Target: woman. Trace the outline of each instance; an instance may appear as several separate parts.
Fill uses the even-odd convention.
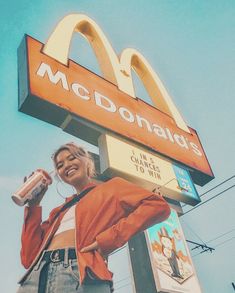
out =
[[[22,263],[28,270],[20,282],[20,287],[18,293],[37,292],[43,293],[57,292],[106,293],[111,292],[112,274],[107,267],[106,256],[113,251],[124,244],[135,234],[158,222],[165,220],[169,215],[170,211],[169,207],[162,197],[119,178],[114,178],[104,183],[97,185],[91,180],[95,173],[94,164],[89,154],[82,148],[72,143],[68,143],[60,147],[53,156],[54,163],[57,174],[61,180],[75,188],[78,193],[66,199],[64,204],[52,210],[47,221],[41,222],[41,209],[39,205],[45,191],[35,201],[30,201],[25,209],[24,223],[22,233],[22,242],[21,257]]]

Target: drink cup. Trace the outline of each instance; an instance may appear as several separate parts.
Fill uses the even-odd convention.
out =
[[[12,196],[12,200],[18,205],[21,206],[25,205],[28,201],[33,199],[37,197],[40,193],[52,183],[52,179],[50,175],[44,170],[40,169],[37,169],[26,181]]]

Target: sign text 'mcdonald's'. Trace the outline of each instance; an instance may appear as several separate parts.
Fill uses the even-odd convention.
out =
[[[93,128],[93,132],[98,136],[106,130],[110,131],[132,140],[171,159],[189,167],[194,182],[203,185],[214,177],[199,139],[195,130],[191,129],[189,133],[176,126],[174,119],[161,111],[139,99],[134,99],[125,93],[119,90],[117,86],[70,60],[67,66],[42,53],[43,44],[32,38],[26,35],[19,49],[19,109],[33,116],[58,126],[66,125],[66,121],[71,117],[80,122],[79,128],[75,132],[84,139],[93,143],[98,144],[94,140],[84,137],[83,132],[83,128],[89,127]]]

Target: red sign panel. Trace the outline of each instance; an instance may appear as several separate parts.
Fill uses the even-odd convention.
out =
[[[66,125],[66,118],[70,115],[81,124],[77,125],[78,129],[74,129],[73,131],[81,134],[82,138],[88,141],[95,143],[87,132],[85,135],[82,125],[88,125],[94,135],[98,137],[100,133],[108,130],[138,143],[177,162],[186,166],[190,169],[192,177],[195,183],[203,185],[213,178],[213,174],[196,131],[190,128],[190,134],[179,128],[178,128],[174,120],[169,116],[143,101],[139,99],[135,99],[120,90],[113,84],[76,63],[70,60],[67,66],[42,53],[43,44],[27,35],[23,41],[19,49],[19,110],[55,125],[59,126]],[[80,133],[79,125],[81,126],[81,131]]]

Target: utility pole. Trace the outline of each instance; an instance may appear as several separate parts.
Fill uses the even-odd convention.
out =
[[[235,292],[235,285],[232,281],[232,286]]]
[[[190,250],[194,250],[200,248],[202,249],[201,253],[203,253],[207,251],[210,251],[212,253],[215,249],[206,245],[207,244],[201,244],[190,240],[186,240],[187,242],[195,245],[195,247],[194,247]]]
[[[155,285],[155,282],[152,269],[146,241],[145,234],[146,233],[142,232],[133,237],[128,243],[130,257],[132,268],[134,281],[135,283],[136,293],[156,293],[158,292]]]

